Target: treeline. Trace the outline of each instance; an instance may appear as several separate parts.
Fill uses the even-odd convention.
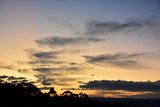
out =
[[[115,103],[107,103],[98,101],[94,101],[89,99],[87,94],[83,93],[76,94],[71,92],[72,91],[66,91],[61,94],[62,95],[57,95],[57,92],[52,87],[48,93],[42,93],[41,90],[34,85],[30,83],[20,83],[16,84],[8,83],[0,83],[0,107],[39,107],[124,107],[123,105]]]

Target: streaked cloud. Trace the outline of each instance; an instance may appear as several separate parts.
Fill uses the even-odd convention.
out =
[[[65,71],[76,71],[74,72],[79,71],[83,71],[87,69],[87,68],[83,66],[78,66],[80,67],[76,66],[78,67],[67,66],[63,66],[65,67],[56,67],[58,68],[50,67],[43,67],[33,68],[34,71],[37,71],[45,73],[45,72],[49,72],[60,71],[60,72]],[[88,69],[89,69],[89,68],[88,67]]]
[[[91,43],[102,41],[102,39],[94,38],[90,38],[86,37],[88,38],[84,37],[64,37],[54,36],[50,36],[52,37],[48,37],[40,39],[35,41],[36,43],[42,46],[47,46],[53,48],[60,46],[60,47],[62,46],[77,45],[81,45]]]
[[[94,56],[83,56],[86,60],[86,62],[97,65],[102,66],[107,66],[105,65],[109,64],[125,68],[132,68],[143,67],[139,64],[138,59],[138,58],[144,55],[145,54],[139,53],[132,54],[122,53],[116,53],[112,54],[105,54]]]
[[[61,61],[40,61],[36,60],[38,61],[29,61],[28,63],[32,65],[37,65],[38,66],[39,65],[40,66],[52,64],[61,64],[65,62]]]
[[[47,78],[43,77],[43,82],[42,80],[41,84],[46,85],[51,85],[55,80],[51,78]]]
[[[27,49],[26,52],[29,58],[29,61],[27,63],[34,67],[47,66],[55,64],[61,64],[65,62],[57,60],[59,54],[63,53],[59,51],[42,51],[44,50],[40,51],[33,49]]]
[[[49,90],[54,87],[49,87],[45,86],[43,87],[38,88],[41,90]]]
[[[57,58],[57,55],[61,52],[55,51],[39,51],[32,49],[27,49],[26,52],[28,53],[29,57],[34,58],[41,60],[48,60],[53,58]]]
[[[117,32],[128,31],[126,32],[135,31],[141,29],[145,27],[150,27],[150,29],[156,29],[158,28],[159,30],[160,23],[155,20],[142,20],[130,19],[130,20],[122,22],[110,21],[89,21],[86,25],[86,30],[85,34],[90,35],[98,35]]]

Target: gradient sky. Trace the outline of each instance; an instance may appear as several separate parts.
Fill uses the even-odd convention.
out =
[[[160,8],[160,4],[159,0],[0,0],[0,75],[3,75],[19,77],[25,77],[31,81],[36,81],[36,86],[44,88],[54,86],[58,92],[64,91],[60,89],[69,89],[74,88],[73,91],[83,91],[91,96],[114,97],[143,97],[145,98],[160,97],[160,90],[157,91],[153,90],[130,90],[121,88],[119,89],[116,88],[111,90],[87,86],[89,81],[99,80],[116,80],[137,81],[146,83],[149,80],[156,84],[159,83],[154,81],[160,80],[160,13],[159,15]],[[85,89],[81,90],[80,85],[84,85]]]

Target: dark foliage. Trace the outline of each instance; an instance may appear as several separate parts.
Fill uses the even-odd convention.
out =
[[[98,101],[94,101],[89,99],[87,94],[81,93],[77,94],[73,93],[70,91],[66,91],[60,95],[57,95],[56,91],[52,87],[48,93],[42,93],[39,88],[38,88],[32,84],[28,83],[20,83],[16,84],[10,83],[0,83],[0,107],[39,107],[118,107],[116,106],[121,107],[123,106],[121,104],[113,103],[107,103]]]

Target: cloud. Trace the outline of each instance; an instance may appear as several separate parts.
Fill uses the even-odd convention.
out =
[[[109,64],[125,68],[133,68],[142,67],[138,62],[137,58],[145,54],[139,53],[132,54],[122,53],[116,53],[114,54],[105,54],[94,56],[83,56],[86,60],[86,62],[93,64],[99,65],[102,66],[107,66],[105,65]]]
[[[131,81],[115,80],[117,81],[113,80],[114,81],[108,80],[93,80],[95,81],[90,81],[87,83],[79,86],[80,88],[93,89],[108,90],[120,90],[135,91],[147,91],[156,92],[160,92],[160,82],[157,81],[153,82],[135,82]]]
[[[43,77],[43,82],[42,80],[41,84],[46,85],[51,85],[55,80],[51,78],[47,78]]]
[[[33,64],[37,65],[35,64],[61,64],[65,62],[62,61],[29,61],[28,63],[33,65]]]
[[[44,66],[42,67],[48,66],[62,64],[66,63],[63,61],[59,61],[58,59],[58,55],[62,53],[62,51],[39,51],[32,49],[27,49],[26,51],[29,57],[30,61],[27,62],[27,64],[31,64],[29,65],[36,67],[40,67]]]
[[[140,29],[144,27],[149,27],[153,29],[154,28],[158,28],[156,27],[160,26],[160,24],[154,20],[141,20],[143,21],[139,20],[132,19],[127,21],[126,21],[122,23],[120,22],[116,22],[112,21],[111,23],[111,21],[109,22],[93,21],[88,22],[86,26],[86,30],[85,34],[92,35],[102,34],[111,33],[122,31],[134,31],[138,29]]]
[[[62,58],[58,56],[62,56],[66,57],[66,54],[74,54],[82,50],[74,49],[50,49],[47,51],[43,49],[41,49],[41,51],[33,49],[27,49],[26,52],[29,57],[29,61],[25,63],[30,64],[32,68],[31,68],[34,73],[34,76],[38,78],[38,82],[45,86],[54,85],[59,85],[64,86],[71,85],[65,82],[64,84],[64,81],[71,80],[69,81],[73,80],[69,78],[59,78],[57,77],[62,77],[65,75],[69,75],[75,73],[73,74],[79,73],[86,70],[87,69],[92,69],[85,63],[78,63],[72,60],[68,61],[64,60],[66,59],[60,59]],[[57,79],[55,82],[54,79]],[[18,71],[21,72],[21,70]],[[52,51],[49,51],[50,50]],[[40,75],[42,76],[39,76]]]
[[[57,55],[61,52],[55,51],[45,51],[47,52],[43,51],[39,51],[32,49],[27,49],[26,52],[28,53],[29,57],[34,58],[40,60],[47,60],[55,58],[57,58]]]
[[[78,81],[77,83],[82,84],[86,84],[86,83],[82,81]]]
[[[34,71],[45,72],[49,72],[55,70],[52,68],[33,68]]]
[[[42,74],[44,75],[40,74],[35,76],[38,78],[37,83],[40,83],[45,86],[49,86],[50,85],[54,82],[55,82],[55,79],[52,78],[47,75]]]
[[[13,80],[23,80],[27,78],[23,77],[17,77],[12,76],[8,77],[8,81],[9,79],[10,81]]]
[[[146,98],[144,99],[150,98],[148,99],[155,98],[160,98],[160,92],[152,92],[148,93],[140,94],[136,95],[128,96],[128,98]]]
[[[77,37],[64,37],[52,36],[54,37],[49,37],[40,39],[35,41],[36,43],[42,46],[47,46],[53,48],[60,46],[58,47],[73,45],[83,45],[84,44],[97,42],[102,41],[102,39],[92,38]]]
[[[26,77],[19,77],[11,76],[3,75],[1,76],[0,77],[0,81],[3,82],[10,82],[15,84],[23,82],[27,82],[28,83],[33,81],[31,81],[26,79]]]
[[[16,67],[15,66],[6,64],[7,63],[0,62],[0,69],[5,69],[3,68],[11,70],[15,70]]]
[[[57,78],[53,79],[54,77],[50,75],[38,75],[35,77],[39,78],[37,81],[37,82],[42,84],[44,87],[53,85],[66,86],[70,86],[74,84],[67,83],[73,81],[77,80],[75,79],[77,78],[67,78],[63,77],[61,78]],[[61,77],[63,75],[62,73]],[[48,88],[43,88],[46,89]]]
[[[70,67],[70,66],[65,66],[65,67],[57,67],[57,68],[54,68],[54,67],[38,67],[38,68],[33,68],[34,71],[39,71],[39,72],[51,72],[51,71],[83,71],[88,68],[83,68],[83,67]],[[89,68],[88,69],[89,69]]]
[[[1,77],[0,75],[0,79],[4,79],[9,77],[10,76],[3,75]]]
[[[45,86],[43,87],[38,88],[41,90],[49,90],[54,87],[47,87]]]
[[[78,79],[76,78],[67,78],[63,77],[65,78],[60,78],[59,82],[67,82],[76,81]]]
[[[51,52],[40,52],[32,54],[33,56],[41,59],[41,58],[46,59],[55,58],[56,57],[55,54],[57,53]]]

